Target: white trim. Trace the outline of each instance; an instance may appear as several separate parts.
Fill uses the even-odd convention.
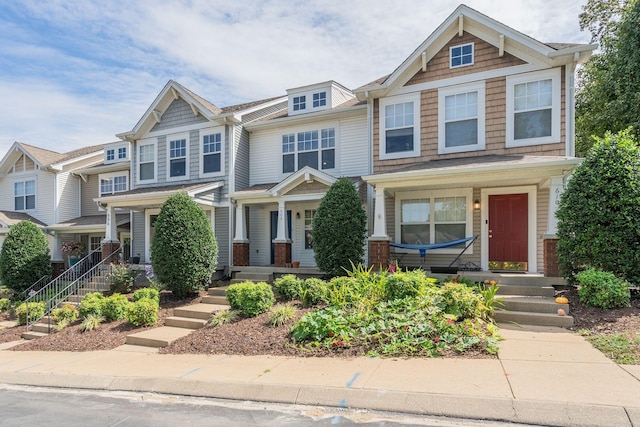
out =
[[[199,162],[199,178],[205,178],[223,176],[225,175],[226,138],[224,126],[219,126],[217,127],[204,128],[199,131],[198,145],[199,144],[198,150]],[[220,171],[207,173],[203,173],[204,167],[204,135],[220,134],[220,143],[221,147],[220,152]],[[206,154],[212,154],[211,152]]]
[[[413,93],[400,96],[387,97],[379,99],[379,109],[378,113],[379,117],[379,159],[382,160],[415,157],[419,157],[421,152],[420,123],[420,111],[421,107],[420,98],[420,93]],[[392,153],[386,153],[386,140],[385,109],[387,106],[399,104],[413,102],[413,150],[404,152]]]
[[[475,61],[475,47],[474,42],[470,42],[452,46],[450,46],[449,51],[449,68],[454,69],[474,65]],[[452,65],[453,54],[452,51],[455,48],[463,48],[469,45],[471,46],[471,63],[462,63],[459,65]],[[462,18],[462,15],[459,17]],[[465,55],[460,55],[463,56]]]
[[[129,171],[125,170],[116,172],[100,174],[98,176],[98,191],[99,197],[103,197],[105,195],[109,195],[114,194],[119,192],[128,191],[130,188],[130,184]],[[115,187],[112,182],[112,191],[107,193],[102,193],[101,182],[103,179],[107,180],[116,177],[126,176],[126,190],[115,191]]]
[[[466,188],[457,188],[437,190],[420,190],[395,193],[395,209],[394,240],[400,243],[401,235],[401,224],[402,220],[401,203],[402,200],[423,198],[430,198],[430,219],[429,223],[431,228],[430,234],[432,241],[435,237],[435,219],[432,215],[434,211],[434,199],[441,197],[466,197],[465,237],[470,237],[473,233],[473,188],[468,187]],[[458,249],[437,249],[428,251],[429,253],[436,254],[457,254],[461,251]],[[406,253],[408,251],[396,248],[395,253]],[[471,247],[465,252],[468,254],[473,254],[473,247]],[[430,245],[433,241],[427,243]]]
[[[528,193],[528,272],[537,273],[537,186],[515,186],[513,187],[502,187],[481,189],[481,219],[480,223],[481,247],[481,268],[485,271],[489,270],[489,266],[488,219],[489,221],[488,212],[489,208],[488,199],[490,195],[513,194]]]
[[[11,211],[28,213],[30,214],[36,212],[38,208],[38,178],[37,174],[33,174],[33,171],[29,171],[28,170],[29,174],[17,176],[11,180]],[[28,181],[34,181],[34,209],[27,209],[26,204],[26,193],[20,196],[24,198],[25,208],[20,210],[15,209],[15,198],[17,197],[15,193],[15,183],[22,182],[23,186]],[[55,198],[54,199],[54,203],[56,203]],[[54,183],[55,186],[55,180]]]
[[[485,150],[486,137],[485,132],[485,109],[486,105],[485,100],[485,80],[473,83],[449,87],[443,87],[438,90],[438,154],[445,154]],[[445,101],[446,97],[470,92],[478,92],[477,100],[478,106],[477,117],[477,144],[465,146],[445,147],[445,140],[446,136],[445,129]]]
[[[148,139],[139,140],[136,145],[136,160],[135,164],[136,172],[136,184],[143,184],[156,183],[158,175],[158,145],[157,138],[146,138]],[[140,177],[140,151],[142,146],[146,146],[148,145],[152,145],[154,155],[153,159],[154,169],[154,175],[152,179],[148,179],[142,180]],[[149,161],[144,163],[150,163]]]
[[[150,217],[153,215],[157,215],[160,213],[160,209],[145,209],[145,246],[144,250],[145,256],[145,261],[150,262],[151,260],[151,255],[150,250],[151,252],[150,231]]]
[[[121,141],[117,143],[106,144],[104,148],[104,164],[107,165],[126,161],[130,160],[131,155],[130,152],[130,144],[125,141]],[[122,148],[126,149],[126,155],[123,159],[118,157],[118,151]],[[107,154],[109,150],[113,150],[114,154],[114,158],[111,160],[107,160]]]
[[[325,122],[310,124],[307,126],[302,125],[282,130],[278,135],[279,139],[278,145],[279,149],[279,161],[278,169],[280,180],[284,181],[290,176],[305,168],[299,168],[298,157],[300,153],[306,153],[316,151],[318,154],[318,159],[317,168],[311,168],[327,174],[334,173],[339,170],[340,164],[340,158],[339,154],[340,148],[340,122],[331,122]],[[322,130],[329,130],[334,129],[334,168],[322,169],[322,152],[332,148],[322,149]],[[298,151],[298,133],[312,132],[318,131],[318,148],[315,150]],[[294,152],[290,153],[282,153],[282,136],[294,134]],[[294,172],[283,172],[283,159],[285,154],[294,154]]]
[[[189,179],[190,171],[190,133],[177,133],[167,134],[166,139],[165,145],[166,151],[166,178],[165,176],[167,182],[187,180]],[[185,154],[184,158],[185,164],[185,175],[172,177],[170,176],[171,170],[170,169],[171,162],[170,153],[171,149],[170,145],[171,141],[177,141],[185,139]]]
[[[541,71],[511,76],[507,76],[506,81],[506,138],[505,143],[507,148],[557,143],[561,141],[561,136],[560,127],[562,111],[561,110],[561,67]],[[515,85],[525,83],[538,81],[547,79],[552,79],[552,96],[551,115],[552,121],[551,132],[551,136],[516,140],[514,138],[514,89]]]

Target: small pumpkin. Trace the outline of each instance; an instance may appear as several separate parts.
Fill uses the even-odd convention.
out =
[[[558,309],[557,312],[558,315],[561,316],[565,316],[566,314],[565,310],[561,309]]]
[[[568,304],[569,302],[569,300],[565,297],[560,296],[562,297],[556,297],[555,302],[558,304]]]

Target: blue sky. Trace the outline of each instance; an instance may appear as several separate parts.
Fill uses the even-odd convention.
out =
[[[391,72],[460,4],[451,0],[341,0],[249,0],[235,1],[203,0],[167,1],[158,0],[116,1],[0,0],[0,159],[15,140],[60,152],[117,140],[115,134],[130,130],[169,79],[174,79],[219,107],[284,94],[287,88],[329,80],[354,88]],[[585,1],[565,0],[559,9],[557,0],[468,0],[465,4],[542,42],[589,43],[589,34],[579,31],[578,16]]]

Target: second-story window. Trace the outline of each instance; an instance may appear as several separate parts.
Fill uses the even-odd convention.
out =
[[[293,134],[282,135],[283,173],[288,173],[293,172],[307,166],[317,169],[335,169],[335,128],[328,128],[324,129],[300,132]]]
[[[323,106],[327,105],[326,104],[326,92],[321,92],[319,93],[314,93],[313,96],[313,107],[315,108]]]
[[[127,157],[127,148],[125,147],[121,147],[119,148],[118,149],[118,159],[126,159]]]
[[[186,158],[187,154],[186,143],[186,139],[169,140],[169,176],[172,178],[178,177],[182,177],[186,176],[186,165],[187,163]]]
[[[100,175],[100,196],[126,191],[128,190],[128,175],[106,174],[108,175]]]
[[[297,96],[293,98],[293,110],[296,111],[302,110],[306,109],[306,96]]]
[[[139,165],[139,170],[138,181],[152,181],[156,179],[155,172],[155,146],[154,142],[149,144],[143,144],[139,146],[139,157],[138,161]]]
[[[438,153],[441,154],[481,150],[485,149],[485,90],[484,83],[473,83],[439,89],[438,111],[439,117],[438,129],[439,137]]]
[[[474,61],[474,44],[472,43],[462,45],[450,47],[450,68],[454,68],[469,65],[473,65]]]
[[[221,133],[216,133],[203,136],[203,155],[202,172],[205,174],[220,172],[222,166],[221,162],[223,158],[221,154],[222,150]]]
[[[106,152],[106,159],[107,161],[111,161],[115,159],[115,150],[113,149],[108,149]]]
[[[379,156],[380,160],[414,157],[420,156],[420,99],[419,94],[407,95],[381,99],[379,107]]]
[[[36,191],[35,180],[28,180],[24,181],[14,182],[14,208],[16,211],[29,210],[35,209],[35,197]]]

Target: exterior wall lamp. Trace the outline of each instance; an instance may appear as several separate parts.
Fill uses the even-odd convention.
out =
[[[479,211],[480,209],[480,201],[477,199],[475,199],[473,205],[474,211]]]

